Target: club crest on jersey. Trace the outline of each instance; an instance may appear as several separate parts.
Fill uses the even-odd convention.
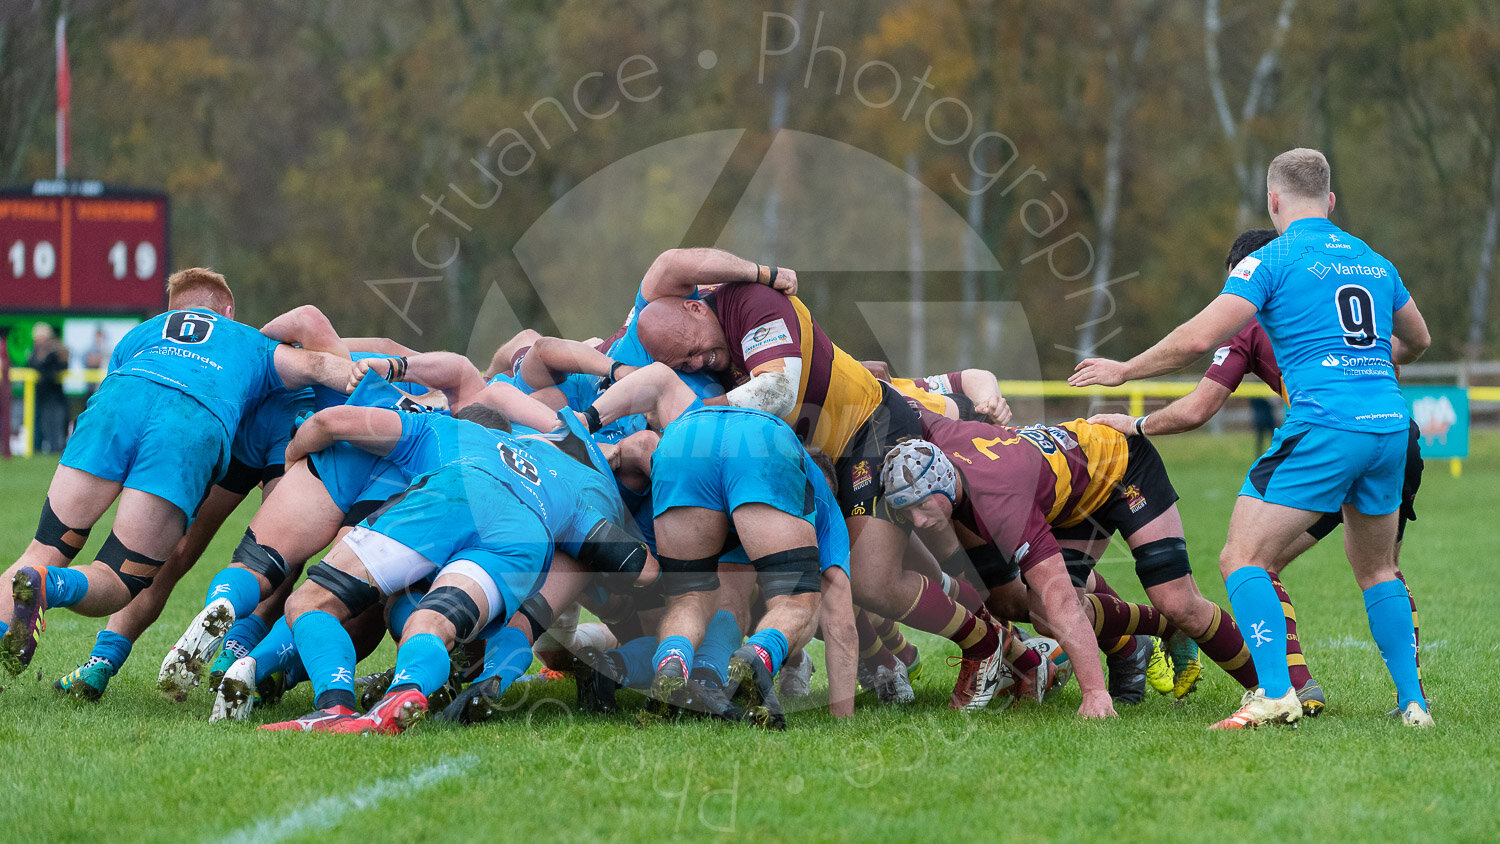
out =
[[[852,489],[857,491],[869,485],[872,481],[872,475],[868,460],[862,460],[853,467],[852,476]]]
[[[1128,485],[1121,491],[1124,498],[1131,513],[1136,513],[1146,505],[1146,499],[1137,486],[1133,485]]]
[[[791,343],[792,339],[786,323],[784,319],[777,319],[771,322],[759,326],[742,337],[742,346],[743,356],[747,360],[757,352],[777,346]]]

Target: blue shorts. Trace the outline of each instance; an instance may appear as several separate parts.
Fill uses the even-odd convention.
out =
[[[405,491],[390,500],[358,526],[388,538],[418,554],[437,570],[464,574],[484,587],[489,599],[491,617],[507,617],[517,611],[524,600],[539,589],[550,566],[554,539],[538,516],[499,479],[465,462],[454,462],[417,478]],[[386,579],[377,560],[361,559],[378,582]]]
[[[1400,507],[1406,460],[1408,432],[1378,433],[1356,432],[1290,421],[1277,430],[1268,451],[1252,466],[1238,494],[1305,511],[1328,512],[1339,510],[1346,501],[1365,515],[1377,516],[1394,512]]]
[[[672,507],[699,507],[730,514],[744,503],[763,503],[813,524],[815,509],[814,491],[803,468],[803,447],[789,427],[766,414],[735,408],[709,408],[684,414],[667,427],[652,457],[652,494],[653,516],[659,516]]]
[[[347,513],[354,509],[357,503],[365,501],[383,501],[405,490],[411,482],[411,474],[396,464],[344,442],[336,442],[332,446],[310,455],[310,468],[322,482],[330,497],[341,512]]]
[[[144,378],[117,375],[105,379],[77,420],[74,434],[68,440],[60,464],[165,499],[180,509],[190,524],[208,488],[222,476],[229,463],[231,437],[217,418],[188,394]]]

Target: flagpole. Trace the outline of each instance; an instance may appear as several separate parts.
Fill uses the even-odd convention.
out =
[[[56,82],[57,96],[56,129],[56,179],[61,180],[66,179],[66,171],[70,152],[69,133],[69,116],[71,87],[70,74],[66,45],[66,13],[59,15],[56,25],[55,41],[57,78]]]

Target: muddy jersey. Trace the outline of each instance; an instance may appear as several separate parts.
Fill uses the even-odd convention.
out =
[[[800,301],[755,282],[724,284],[703,298],[719,319],[729,346],[730,368],[724,375],[726,389],[738,386],[759,373],[783,369],[784,358],[798,358],[803,362],[794,410],[783,418],[810,449],[817,449],[837,460],[858,428],[870,417],[883,398],[880,383],[856,360],[833,344]]]
[[[1007,427],[980,422],[954,421],[925,410],[921,415],[923,437],[944,449],[964,479],[965,499],[954,511],[954,519],[1012,558],[1024,569],[1061,551],[1050,528],[1075,526],[1106,502],[1124,475],[1128,460],[1127,437],[1105,426],[1091,424],[1079,419],[1056,426]]]

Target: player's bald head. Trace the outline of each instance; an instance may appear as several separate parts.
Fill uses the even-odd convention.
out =
[[[636,330],[642,346],[653,359],[683,371],[720,370],[728,367],[728,351],[722,328],[713,311],[702,300],[666,297],[649,302],[638,315]]]

